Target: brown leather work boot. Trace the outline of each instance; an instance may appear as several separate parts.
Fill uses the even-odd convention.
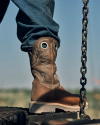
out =
[[[30,105],[29,107],[29,111],[32,113],[50,112],[54,112],[56,107],[57,108],[62,109],[66,111],[78,111],[80,110],[79,103],[80,100],[79,95],[75,94],[72,94],[66,91],[60,84],[58,77],[56,73],[56,66],[55,62],[57,55],[58,46],[58,42],[53,38],[49,37],[42,37],[36,41],[33,47],[32,52],[28,52],[30,59],[31,71],[33,76],[34,76],[32,92]],[[88,107],[88,103],[86,103],[86,108]]]

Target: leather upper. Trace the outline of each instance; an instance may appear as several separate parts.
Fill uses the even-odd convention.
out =
[[[32,91],[31,100],[34,101],[43,102],[54,103],[58,103],[66,105],[72,105],[70,106],[78,105],[79,107],[79,102],[80,100],[79,95],[75,94],[72,94],[66,91],[60,84],[58,77],[56,73],[56,66],[55,62],[57,55],[58,47],[58,43],[54,38],[48,37],[43,37],[39,39],[35,42],[35,43],[33,47],[32,52],[29,52],[30,62],[32,75],[34,76]]]

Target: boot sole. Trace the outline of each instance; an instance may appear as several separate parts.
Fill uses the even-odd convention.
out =
[[[76,105],[74,106],[65,105],[58,103],[54,103],[40,102],[33,101],[29,103],[29,112],[32,113],[38,113],[51,112],[55,112],[55,110],[56,108],[61,109],[65,111],[78,112],[80,111],[80,107]],[[86,101],[86,105],[85,109],[89,108],[88,107],[88,103]]]

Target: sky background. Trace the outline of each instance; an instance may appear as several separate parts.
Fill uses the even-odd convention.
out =
[[[61,85],[65,88],[72,89],[80,88],[81,87],[80,82],[81,72],[80,74],[81,60],[81,50],[82,32],[81,34],[82,28],[82,20],[83,16],[82,13],[82,9],[83,5],[82,0],[54,0],[56,1],[54,17],[54,20],[60,25],[59,36],[61,40],[61,44],[59,50],[58,49],[58,54],[56,62],[57,66],[57,73],[59,77]],[[22,52],[20,48],[21,44],[16,35],[17,28],[15,19],[18,11],[18,8],[13,4],[15,3],[10,2],[8,9],[4,18],[1,24],[0,25],[0,88],[31,88],[32,84],[33,78],[31,74],[30,69],[28,54],[24,52]],[[100,0],[90,0],[89,5],[88,3],[89,8],[89,12],[88,16],[89,20],[88,29],[88,41],[87,62],[87,73],[86,75],[87,79],[87,83],[86,88],[88,89],[99,88],[100,90],[100,85],[98,85],[94,82],[93,82],[92,78],[95,77],[100,80]]]

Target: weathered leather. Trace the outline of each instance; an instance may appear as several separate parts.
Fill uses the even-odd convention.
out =
[[[48,88],[53,89],[59,87],[60,85],[58,77],[56,73],[56,66],[55,62],[57,54],[57,50],[54,49],[55,44],[58,50],[58,43],[55,39],[48,37],[43,37],[39,39],[35,42],[35,43],[32,50],[32,54],[31,52],[29,53],[31,66],[31,70],[32,74],[34,77],[34,78],[38,80],[40,84],[47,87]],[[44,50],[41,46],[42,42],[46,43],[49,46],[45,49]]]
[[[48,89],[50,88],[45,87],[38,83],[40,82],[36,81],[33,83],[32,93],[31,100],[34,101],[43,102],[54,103],[58,103],[66,105],[74,106],[75,105],[79,105],[80,98],[79,97],[77,94],[72,94],[66,91],[62,86],[58,88],[52,89]]]
[[[56,66],[55,62],[57,55],[58,46],[58,42],[53,38],[47,37],[43,37],[39,39],[35,42],[35,43],[33,47],[32,52],[29,52],[30,62],[32,75],[34,76],[32,91],[31,100],[34,101],[44,102],[57,103],[71,105],[71,106],[75,105],[79,105],[79,101],[80,101],[79,95],[75,94],[72,94],[66,91],[60,84],[58,77],[56,73]],[[44,42],[46,42],[48,46],[46,49],[44,49],[41,47],[41,43]],[[56,49],[55,47],[56,44]]]

